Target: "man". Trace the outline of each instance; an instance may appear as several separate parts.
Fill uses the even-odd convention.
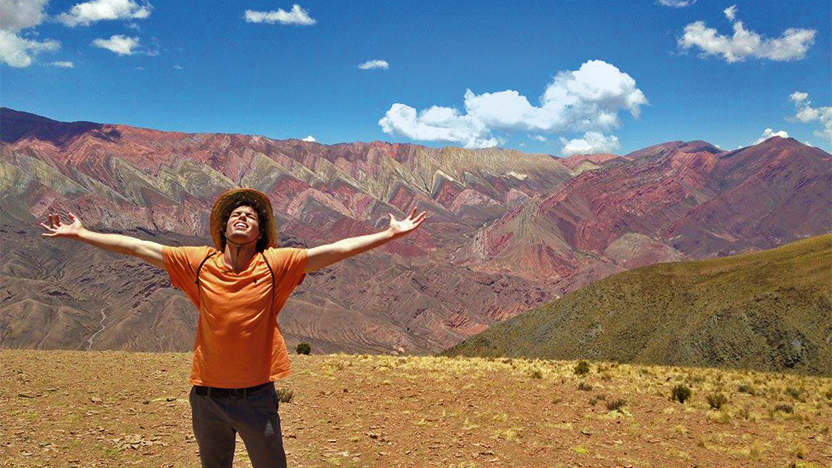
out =
[[[277,248],[277,237],[272,207],[266,195],[253,189],[239,188],[226,191],[214,203],[210,218],[210,231],[215,247],[171,247],[122,235],[98,233],[85,229],[75,214],[69,213],[71,224],[63,224],[58,214],[49,214],[43,236],[75,239],[105,250],[134,256],[166,270],[174,286],[183,290],[199,310],[199,315],[190,382],[193,386],[190,393],[193,427],[203,467],[232,467],[236,434],[240,434],[255,468],[286,466],[274,381],[290,374],[288,353],[277,323],[277,316],[294,288],[300,284],[306,274],[379,246],[412,232],[424,222],[427,213],[416,214],[415,207],[404,220],[397,220],[391,214],[388,228],[378,233],[346,239],[330,244],[309,249]]]

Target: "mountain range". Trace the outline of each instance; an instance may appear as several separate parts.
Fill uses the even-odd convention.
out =
[[[290,346],[305,340],[317,351],[424,353],[440,351],[505,320],[614,273],[655,263],[707,258],[760,250],[831,231],[832,155],[792,139],[773,138],[754,146],[725,152],[703,141],[664,143],[625,155],[579,155],[563,158],[497,148],[473,150],[378,142],[330,144],[233,134],[190,134],[88,122],[60,122],[25,112],[0,107],[0,226],[5,252],[0,263],[0,347],[89,349],[190,350],[197,312],[170,284],[164,272],[134,259],[121,257],[67,240],[42,239],[37,224],[50,211],[75,212],[88,227],[173,244],[208,244],[208,213],[215,197],[230,186],[249,186],[267,193],[273,204],[283,245],[312,246],[385,228],[388,213],[400,216],[414,206],[429,213],[427,222],[411,236],[310,275],[288,301],[279,321]]]

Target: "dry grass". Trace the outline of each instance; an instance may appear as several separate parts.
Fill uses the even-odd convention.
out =
[[[598,363],[597,371],[577,375],[575,361],[344,355],[294,356],[294,375],[277,385],[294,397],[280,408],[288,457],[292,467],[463,467],[613,466],[783,466],[829,467],[832,460],[830,378],[706,369]],[[187,399],[190,355],[101,352],[0,351],[0,458],[4,467],[64,466],[137,466],[158,467],[199,466]],[[684,406],[668,398],[673,387],[682,383],[692,390]],[[244,446],[239,442],[235,466],[249,466]],[[722,394],[728,402],[715,411],[707,396]]]

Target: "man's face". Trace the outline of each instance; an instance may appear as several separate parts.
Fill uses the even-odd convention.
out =
[[[244,205],[236,208],[231,212],[226,225],[226,238],[238,244],[248,243],[261,237],[260,233],[258,216],[255,210],[249,206]]]

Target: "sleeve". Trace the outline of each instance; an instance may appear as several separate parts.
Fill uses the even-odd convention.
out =
[[[287,288],[286,295],[302,283],[305,277],[304,271],[307,263],[307,250],[303,248],[271,248],[266,251],[267,258],[272,266],[278,288],[285,291]]]
[[[185,292],[195,305],[199,306],[198,301],[198,292],[196,284],[196,273],[199,266],[202,261],[211,254],[211,250],[208,246],[198,247],[187,246],[185,247],[177,247],[163,246],[162,253],[164,265],[173,286]]]

